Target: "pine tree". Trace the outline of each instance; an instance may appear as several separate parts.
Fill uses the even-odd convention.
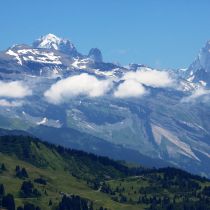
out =
[[[5,194],[5,189],[3,184],[0,184],[0,197],[3,197]]]
[[[52,200],[49,201],[49,206],[52,206]]]
[[[15,204],[13,195],[9,194],[5,196],[4,196],[2,200],[2,206],[8,210],[15,210]]]
[[[19,172],[20,170],[20,166],[18,164],[15,169],[16,172]]]
[[[4,163],[2,163],[1,168],[2,171],[6,171],[6,168]]]

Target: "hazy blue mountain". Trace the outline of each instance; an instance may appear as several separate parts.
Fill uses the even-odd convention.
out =
[[[92,58],[95,62],[99,63],[103,62],[103,59],[101,51],[97,48],[92,48],[89,52],[88,57]]]

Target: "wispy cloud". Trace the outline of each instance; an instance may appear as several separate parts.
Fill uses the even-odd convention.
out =
[[[0,99],[0,106],[9,107],[18,107],[23,105],[23,101],[18,101],[14,100],[16,101],[11,101],[4,99]]]
[[[122,55],[126,55],[128,52],[128,50],[126,49],[120,49],[116,51],[118,53],[116,54]]]
[[[27,96],[32,94],[32,91],[26,85],[19,81],[6,82],[0,81],[0,97],[11,98],[23,98]]]

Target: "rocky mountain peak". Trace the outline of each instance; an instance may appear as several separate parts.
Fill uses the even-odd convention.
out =
[[[67,54],[71,54],[72,56],[76,56],[78,54],[76,49],[74,45],[67,39],[65,39],[58,37],[55,35],[51,33],[41,37],[34,42],[33,45],[34,48],[40,48],[54,50],[60,51]]]
[[[97,48],[92,48],[89,52],[88,57],[92,59],[96,62],[101,63],[99,62],[103,62],[103,59],[101,51]]]

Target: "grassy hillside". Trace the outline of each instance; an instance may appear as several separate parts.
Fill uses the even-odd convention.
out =
[[[68,208],[63,208],[63,203],[60,203],[63,196],[71,199],[75,202],[79,200],[80,205],[87,203],[88,209],[101,209],[120,210],[163,209],[181,209],[185,204],[197,206],[202,210],[209,209],[210,189],[210,182],[206,179],[191,175],[183,171],[171,168],[152,170],[141,168],[133,168],[107,158],[85,153],[80,151],[72,150],[42,142],[31,137],[23,136],[2,136],[0,139],[0,184],[4,185],[6,196],[9,192],[14,196],[16,207],[29,203],[39,206],[42,210],[58,209],[59,203],[61,208],[68,210]],[[33,186],[33,191],[23,191],[23,182],[26,186],[30,182]],[[69,195],[76,195],[80,196],[78,199]],[[1,189],[0,191],[0,202],[1,200]],[[70,202],[63,199],[63,202]],[[76,209],[86,209],[81,207]],[[191,208],[185,207],[186,210]]]
[[[156,159],[141,154],[135,150],[129,149],[119,145],[104,140],[104,139],[96,137],[81,130],[82,129],[66,128],[67,127],[57,128],[50,127],[48,126],[41,125],[34,128],[29,129],[28,132],[31,133],[37,137],[53,144],[59,144],[67,148],[71,147],[75,149],[84,151],[99,155],[106,156],[116,160],[125,160],[129,162],[134,162],[138,164],[140,163],[146,166],[151,167],[157,166],[155,167],[163,167],[171,165],[170,163],[163,161],[165,160]],[[0,131],[1,134],[1,128]]]

